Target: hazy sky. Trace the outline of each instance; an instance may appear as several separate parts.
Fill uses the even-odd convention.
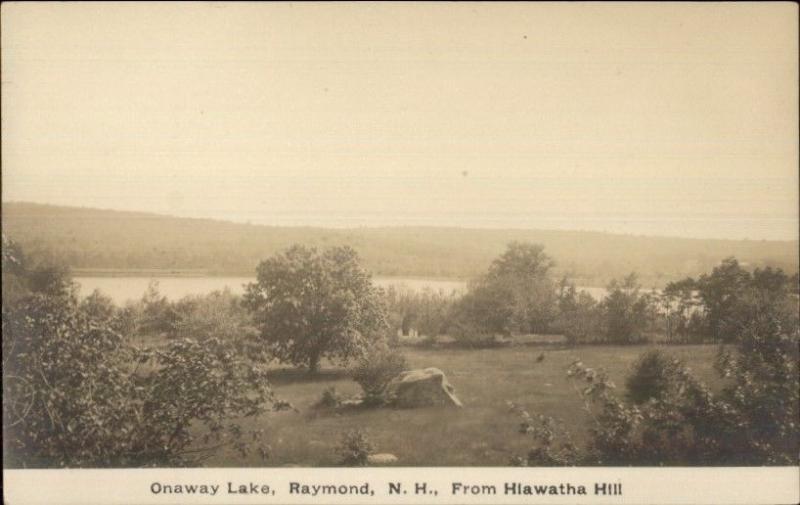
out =
[[[796,240],[798,231],[798,89],[797,6],[793,4],[426,4],[2,4],[2,135],[3,200],[134,210],[282,225],[358,226],[398,225],[586,229],[655,235]]]

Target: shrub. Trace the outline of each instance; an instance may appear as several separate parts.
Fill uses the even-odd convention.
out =
[[[532,433],[537,444],[525,458],[517,458],[516,464],[641,465],[796,465],[798,461],[798,407],[800,393],[797,342],[796,308],[789,309],[784,318],[774,313],[775,305],[770,304],[760,316],[752,315],[751,324],[739,336],[738,349],[720,351],[717,368],[729,382],[720,393],[714,394],[703,384],[695,379],[679,361],[657,352],[650,352],[640,358],[629,382],[628,402],[616,394],[614,385],[603,371],[590,368],[576,360],[567,372],[589,415],[588,444],[579,451],[571,451],[569,437],[558,446],[553,424],[545,418],[526,416],[526,433]],[[654,368],[645,372],[648,364]]]
[[[248,354],[239,352],[232,343],[213,338],[200,343],[190,339],[176,340],[157,350],[133,347],[117,330],[110,305],[98,295],[81,304],[67,282],[59,282],[63,289],[53,292],[54,283],[25,283],[13,304],[3,300],[2,312],[4,465],[11,467],[122,467],[195,465],[222,445],[231,445],[243,454],[254,448],[266,456],[268,449],[259,446],[260,430],[245,432],[234,420],[261,414],[273,399],[264,364],[251,360]],[[21,268],[19,276],[25,280],[30,273]]]
[[[147,290],[139,302],[140,311],[137,331],[147,335],[174,335],[179,316],[175,310],[174,304],[169,301],[166,297],[160,294],[157,281],[151,281]]]
[[[337,452],[339,456],[339,464],[346,466],[367,466],[369,456],[374,452],[374,446],[370,441],[366,433],[359,429],[348,431],[343,436],[340,444],[337,448]]]
[[[511,342],[510,335],[506,334],[497,334],[487,330],[468,321],[461,321],[457,322],[451,329],[455,341],[455,345],[470,349],[493,348],[509,344]]]
[[[37,295],[14,308],[3,307],[3,437],[6,442],[6,463],[11,466],[44,467],[101,467],[197,464],[219,447],[229,444],[241,452],[257,447],[258,432],[252,433],[256,443],[244,443],[242,430],[232,419],[259,415],[272,400],[272,392],[266,378],[266,367],[250,361],[228,343],[213,338],[201,343],[188,339],[173,341],[160,350],[139,349],[130,345],[108,325],[88,317],[79,309],[75,300]]]
[[[408,368],[406,358],[397,350],[381,344],[376,344],[368,350],[358,361],[353,371],[352,377],[361,387],[365,395],[364,403],[374,405],[386,403],[385,390],[390,381],[400,373]]]
[[[384,292],[384,298],[387,309],[389,324],[389,337],[399,343],[399,336],[409,336],[412,330],[417,330],[418,335],[434,342],[436,337],[446,332],[449,325],[449,320],[456,297],[456,293],[447,294],[442,291],[435,291],[427,287],[418,292],[402,286],[389,286]]]
[[[339,407],[341,404],[342,399],[340,394],[339,394],[334,386],[330,386],[324,390],[320,398],[314,406],[315,408],[324,409],[331,409]]]
[[[674,389],[680,376],[683,366],[679,360],[671,358],[659,350],[650,350],[640,356],[634,365],[631,373],[626,380],[627,398],[635,404],[641,404],[651,399],[661,399],[665,397],[671,388]]]
[[[521,420],[519,429],[520,433],[530,435],[536,443],[524,457],[517,456],[512,458],[511,462],[512,466],[573,466],[579,461],[579,454],[577,448],[566,431],[558,428],[558,423],[551,417],[541,415],[533,416],[521,407],[508,401],[510,411],[519,416]]]
[[[179,338],[190,338],[201,340],[208,338],[217,338],[229,341],[246,338],[254,341],[257,331],[246,309],[242,304],[240,298],[232,293],[227,287],[221,291],[216,291],[203,295],[186,296],[174,304],[177,315],[177,320],[174,325],[173,336]]]

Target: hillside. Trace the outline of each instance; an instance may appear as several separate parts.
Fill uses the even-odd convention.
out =
[[[637,236],[581,231],[510,230],[415,227],[336,229],[262,226],[204,219],[191,219],[136,212],[127,212],[23,203],[2,203],[2,231],[30,252],[58,254],[74,269],[113,270],[193,270],[213,274],[251,274],[260,260],[294,243],[323,247],[347,243],[359,251],[367,268],[377,275],[388,276],[470,278],[483,271],[508,242],[515,240],[542,243],[558,263],[558,274],[567,273],[584,285],[603,285],[612,278],[636,271],[645,286],[659,286],[670,280],[706,272],[724,257],[733,256],[752,267],[770,265],[797,272],[798,243],[785,241],[710,240]]]

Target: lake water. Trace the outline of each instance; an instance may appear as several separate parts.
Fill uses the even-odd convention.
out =
[[[134,276],[81,276],[73,278],[79,286],[81,296],[87,296],[96,289],[110,297],[119,305],[131,300],[141,299],[151,281],[156,281],[161,294],[172,300],[177,300],[188,295],[200,295],[227,288],[234,294],[244,293],[244,285],[255,281],[253,277],[156,277]],[[394,286],[419,291],[428,288],[449,294],[454,291],[463,292],[466,288],[466,281],[407,278],[377,277],[373,279],[375,284],[382,287]]]
[[[127,301],[140,299],[147,289],[151,281],[157,281],[159,292],[171,300],[177,300],[189,295],[200,295],[227,288],[234,294],[244,293],[244,285],[255,280],[251,277],[225,277],[221,276],[199,277],[96,276],[80,276],[73,279],[78,283],[81,296],[86,296],[96,289],[113,299],[115,303],[122,305]],[[418,291],[427,288],[449,294],[453,292],[462,293],[466,290],[466,282],[455,280],[385,277],[373,277],[375,284],[385,288],[391,286]],[[606,292],[604,288],[580,287],[579,290],[585,290],[597,299],[602,299]]]

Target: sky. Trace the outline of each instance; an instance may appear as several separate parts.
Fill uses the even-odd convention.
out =
[[[313,4],[3,3],[2,8],[2,200],[141,211],[275,225],[342,227],[407,225],[584,230],[703,238],[798,239],[798,6],[790,3],[550,4]]]

